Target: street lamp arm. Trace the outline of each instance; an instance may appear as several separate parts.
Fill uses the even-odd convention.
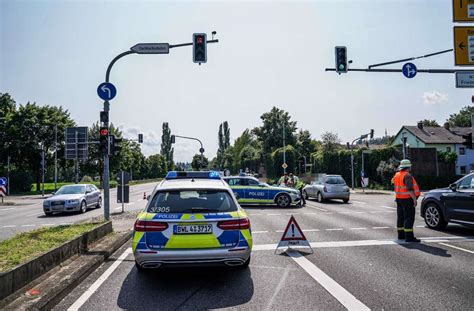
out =
[[[176,137],[182,138],[186,139],[195,140],[199,142],[201,146],[201,148],[203,148],[203,144],[202,144],[201,140],[200,140],[196,138],[183,136],[177,135],[173,135]]]
[[[131,50],[124,52],[118,55],[112,60],[108,66],[106,73],[106,77],[105,82],[109,82],[110,74],[112,68],[115,63],[121,58],[130,54],[136,54],[136,52]]]

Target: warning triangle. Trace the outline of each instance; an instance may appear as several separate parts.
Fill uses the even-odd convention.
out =
[[[306,238],[303,233],[298,224],[293,216],[291,216],[286,228],[281,239],[281,241],[291,241],[302,240],[306,240]]]

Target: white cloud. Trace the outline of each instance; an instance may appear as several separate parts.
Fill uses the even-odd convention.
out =
[[[423,100],[424,104],[428,106],[437,105],[443,104],[448,102],[448,95],[446,94],[441,93],[437,91],[431,91],[429,92],[424,92],[423,95]]]

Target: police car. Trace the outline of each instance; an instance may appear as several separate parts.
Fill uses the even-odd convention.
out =
[[[222,177],[230,186],[238,200],[239,203],[247,205],[254,204],[264,204],[262,205],[276,204],[280,207],[284,207],[285,208],[294,205],[300,206],[301,200],[300,194],[298,190],[292,188],[273,186],[260,182],[257,178],[249,176],[228,176],[230,177]]]
[[[231,189],[220,177],[219,172],[179,172],[171,171],[161,183],[157,185],[150,197],[145,210],[138,215],[134,227],[132,248],[138,270],[177,265],[212,265],[245,266],[249,264],[252,245],[252,237],[249,218],[243,209],[239,205]]]

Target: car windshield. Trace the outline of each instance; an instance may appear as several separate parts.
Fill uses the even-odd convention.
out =
[[[56,193],[56,195],[73,194],[81,194],[85,193],[86,187],[85,185],[75,185],[71,186],[64,186],[59,189]]]
[[[223,190],[182,190],[178,191],[166,191],[158,192],[153,198],[146,212],[155,213],[196,213],[209,212],[213,213],[220,212],[226,212],[237,211],[237,207],[228,192]]]
[[[326,181],[327,184],[344,185],[346,184],[343,178],[341,177],[335,176],[337,177],[329,177]]]

